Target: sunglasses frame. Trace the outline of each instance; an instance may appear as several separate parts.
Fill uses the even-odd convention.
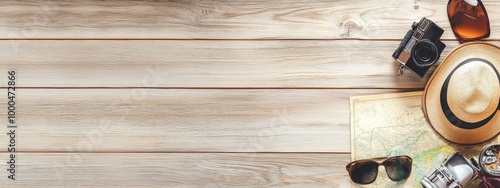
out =
[[[472,38],[464,38],[459,34],[457,33],[453,24],[451,20],[450,11],[450,3],[456,0],[449,0],[447,6],[447,13],[448,19],[450,23],[451,28],[455,36],[462,42],[477,40],[489,37],[491,32],[490,27],[490,23],[488,14],[484,5],[481,0],[477,0],[478,2],[478,6],[480,6],[484,11],[485,17],[486,15],[487,27],[487,32],[483,35],[478,37]],[[463,1],[465,0],[461,0]]]
[[[352,181],[358,184],[363,184],[363,185],[372,183],[377,179],[378,175],[378,169],[382,164],[384,167],[388,177],[393,181],[402,181],[400,180],[395,180],[390,177],[386,163],[388,161],[395,158],[401,158],[406,160],[409,161],[410,167],[410,173],[405,177],[402,179],[407,179],[411,173],[411,168],[413,163],[413,159],[410,157],[406,155],[399,155],[401,156],[385,157],[374,158],[368,159],[364,159],[353,161],[349,163],[346,165],[346,169],[349,173],[350,177]],[[355,164],[362,163],[373,163],[373,162],[378,164],[376,171],[377,171],[377,174],[373,180],[373,181],[365,183],[359,183],[354,181],[352,175],[352,169]]]
[[[477,188],[486,188],[495,187],[491,182],[491,181],[495,181],[500,182],[500,177],[496,177],[488,176],[484,174],[480,174],[476,179],[482,180],[481,181],[477,186]]]

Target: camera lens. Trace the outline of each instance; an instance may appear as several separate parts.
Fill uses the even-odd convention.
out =
[[[421,40],[414,46],[412,56],[417,66],[424,67],[425,67],[429,66],[433,64],[439,59],[437,47],[430,41],[428,40]]]

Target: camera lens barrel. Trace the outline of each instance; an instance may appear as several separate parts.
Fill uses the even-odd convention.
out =
[[[432,41],[426,39],[418,42],[417,43],[412,50],[412,56],[416,65],[420,67],[427,67],[433,65],[439,58],[439,54],[438,50],[436,46]]]
[[[459,187],[461,186],[458,181],[457,181],[453,175],[454,174],[448,170],[443,164],[439,167],[434,169],[426,174],[421,181],[421,185],[425,188],[442,188],[455,187]]]
[[[465,187],[468,185],[478,177],[480,171],[473,162],[469,161],[466,157],[459,153],[454,153],[447,157],[442,164],[428,172],[421,181],[421,185],[425,188],[437,188],[460,187]]]

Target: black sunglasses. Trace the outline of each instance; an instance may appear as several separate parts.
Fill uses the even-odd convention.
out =
[[[403,154],[402,156],[396,156],[388,158],[386,157],[380,158],[366,159],[354,161],[347,164],[346,169],[349,173],[350,177],[352,181],[358,184],[369,184],[374,182],[378,174],[378,167],[381,165],[385,166],[386,172],[389,178],[394,181],[400,181],[404,179],[408,178],[411,173],[412,163],[412,158]]]

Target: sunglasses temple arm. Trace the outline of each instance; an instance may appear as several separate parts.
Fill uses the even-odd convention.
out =
[[[485,188],[495,188],[495,186],[494,186],[489,182],[492,181],[496,181],[500,182],[500,178],[492,177],[487,177],[483,175],[481,175],[476,179],[480,179],[483,181],[479,184],[478,184],[476,188],[482,188],[481,185],[484,185]]]

